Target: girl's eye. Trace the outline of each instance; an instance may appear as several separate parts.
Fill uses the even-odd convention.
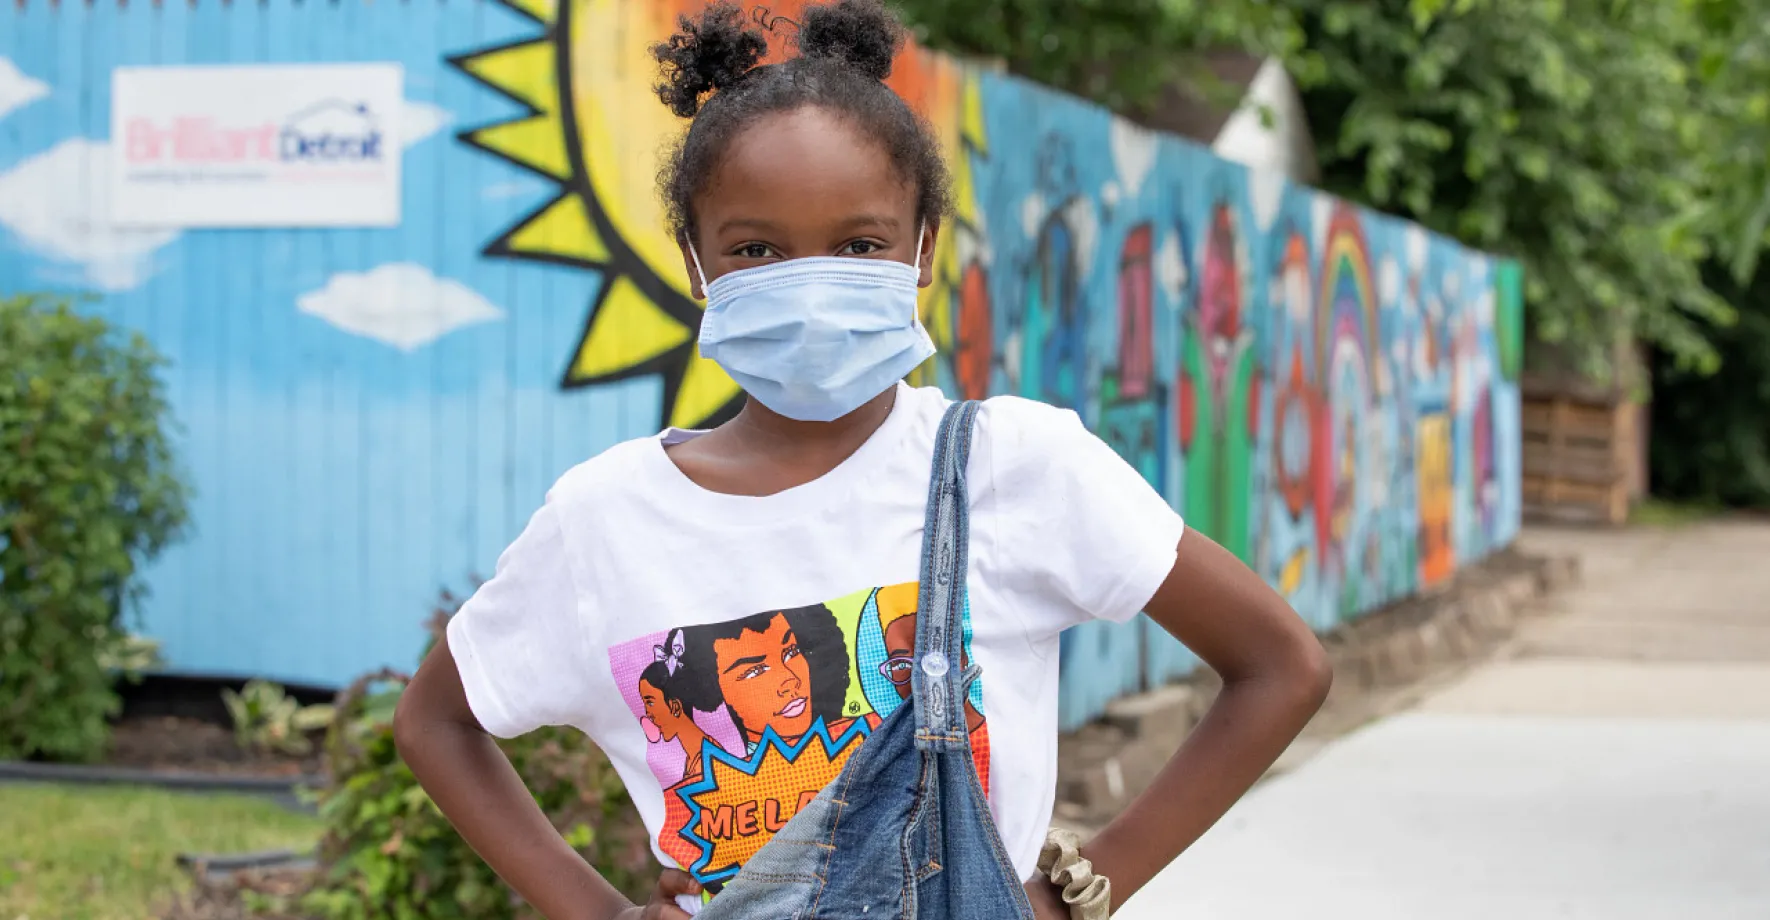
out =
[[[770,668],[766,665],[757,665],[745,671],[740,675],[739,680],[748,680],[756,678],[766,673]]]
[[[766,259],[774,255],[774,250],[765,244],[757,243],[748,243],[739,248],[735,254],[741,258],[750,259]]]
[[[880,244],[871,240],[855,240],[845,245],[840,252],[845,255],[865,256],[882,251],[884,247]]]
[[[788,661],[801,656],[800,648],[795,644],[790,645],[783,649],[782,656],[783,661]]]

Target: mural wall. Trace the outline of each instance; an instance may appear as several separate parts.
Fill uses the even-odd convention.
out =
[[[337,684],[381,663],[409,664],[434,595],[487,571],[559,472],[621,439],[721,420],[737,407],[737,387],[693,348],[699,314],[653,193],[657,152],[681,127],[653,97],[647,47],[701,0],[413,0],[407,3],[59,4],[30,0],[0,12],[0,291],[96,292],[90,310],[148,335],[167,355],[185,462],[198,490],[194,534],[153,567],[142,623],[179,671]],[[1500,278],[1514,268],[1408,225],[1215,158],[1197,145],[1143,131],[1070,97],[910,48],[892,81],[940,129],[956,172],[960,214],[943,238],[923,315],[942,350],[915,378],[968,397],[1010,392],[1073,408],[1202,529],[1251,563],[1319,630],[1431,585],[1513,538],[1519,522],[1518,287]],[[124,231],[108,224],[109,71],[119,65],[390,60],[404,64],[404,223],[397,230]],[[1116,695],[1184,673],[1194,662],[1150,623],[1079,628],[1065,637],[1065,724],[1079,724]]]

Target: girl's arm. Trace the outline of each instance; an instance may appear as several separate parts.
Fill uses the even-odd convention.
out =
[[[471,712],[447,637],[434,648],[402,695],[394,721],[396,746],[420,783],[465,840],[524,899],[550,920],[611,920],[626,915],[647,920],[687,920],[687,915],[668,901],[675,894],[695,891],[687,876],[665,876],[648,907],[636,908],[573,850],[549,822],[502,751]]]
[[[1333,676],[1323,646],[1289,605],[1234,555],[1189,527],[1179,545],[1176,564],[1147,606],[1148,615],[1221,675],[1223,688],[1211,708],[1152,784],[1081,851],[1109,881],[1115,910],[1210,828],[1271,766],[1324,702]]]

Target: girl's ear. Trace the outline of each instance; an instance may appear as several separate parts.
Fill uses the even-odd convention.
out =
[[[689,284],[691,298],[698,300],[705,300],[705,295],[702,283],[702,275],[697,269],[695,252],[691,248],[687,235],[678,236],[678,243]]]
[[[918,259],[920,267],[919,287],[928,288],[933,282],[934,258],[940,227],[938,219],[930,219],[926,225],[921,238],[918,242]]]
[[[680,700],[669,700],[666,705],[674,717],[681,718],[684,714],[684,706]]]

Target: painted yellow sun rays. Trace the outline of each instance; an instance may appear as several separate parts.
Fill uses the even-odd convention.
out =
[[[652,91],[656,71],[647,49],[673,32],[677,16],[700,9],[705,0],[497,0],[536,22],[543,30],[535,38],[470,52],[451,61],[461,71],[525,107],[517,116],[463,133],[462,141],[559,184],[559,194],[485,247],[485,255],[580,267],[599,272],[603,280],[582,334],[563,374],[562,385],[571,388],[657,373],[664,381],[663,423],[691,428],[716,421],[737,406],[738,386],[694,346],[702,306],[691,298],[679,250],[667,231],[664,211],[654,192],[658,156],[681,132],[683,124],[660,105]],[[963,267],[982,246],[969,158],[983,154],[983,122],[974,79],[945,59],[910,47],[900,61],[891,85],[941,129],[953,162],[961,212],[936,257],[936,284],[923,294],[924,317],[943,352],[949,354],[956,330],[952,308]],[[803,3],[790,0],[769,5],[779,15],[795,16]],[[932,364],[918,372],[918,381],[934,383]]]

